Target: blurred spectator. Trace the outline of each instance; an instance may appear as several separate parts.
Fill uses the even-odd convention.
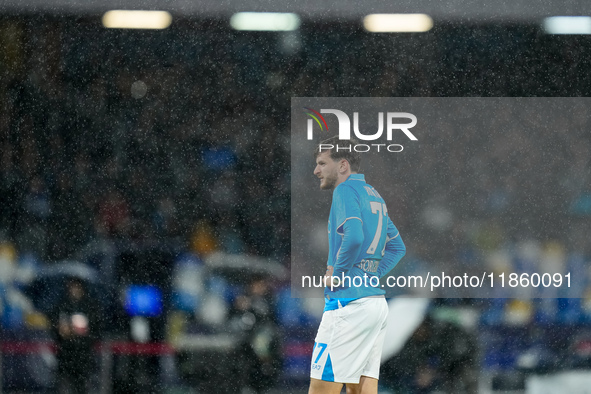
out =
[[[15,249],[13,245],[9,242],[4,241],[0,239],[0,284],[5,286],[10,285],[15,278],[16,274],[16,266],[17,254]]]
[[[44,181],[38,174],[30,180],[28,190],[24,196],[22,221],[18,239],[19,249],[33,253],[39,256],[45,256],[47,239],[47,224],[51,211],[51,204],[49,194]]]
[[[199,256],[206,256],[211,253],[217,250],[218,244],[217,238],[211,225],[205,220],[200,220],[195,227],[192,234],[191,239],[191,250]]]
[[[240,254],[245,252],[245,246],[238,227],[239,223],[237,215],[230,214],[220,216],[217,226],[217,232],[219,235],[220,247],[226,252],[232,254]]]
[[[250,281],[244,294],[236,298],[230,317],[230,326],[242,337],[235,355],[232,359],[239,367],[239,381],[255,390],[259,393],[264,392],[275,386],[281,371],[282,363],[280,334],[277,322],[276,306],[273,294],[267,278],[263,276],[255,276]]]
[[[130,217],[130,209],[128,204],[121,193],[114,189],[112,189],[107,192],[103,201],[99,204],[98,213],[98,224],[109,236],[121,237],[126,235],[131,218]]]
[[[67,283],[66,293],[60,302],[55,306],[50,314],[50,320],[57,347],[58,371],[58,392],[63,393],[89,393],[88,380],[95,368],[94,359],[94,346],[100,335],[101,313],[97,306],[97,303],[90,298],[82,280],[72,278]]]
[[[6,143],[0,146],[0,231],[5,230],[9,234],[14,233],[19,220],[19,217],[22,213],[20,205],[25,191],[24,189],[22,176],[14,162],[14,152],[11,144]]]
[[[232,215],[238,202],[237,181],[236,173],[231,171],[226,171],[216,180],[212,184],[209,191],[209,204],[217,215],[222,217]]]
[[[49,195],[44,182],[40,176],[36,176],[30,181],[28,193],[25,195],[24,204],[25,211],[29,216],[31,222],[45,221],[49,217],[51,210],[51,205],[49,199]]]
[[[155,229],[155,234],[162,237],[167,237],[178,235],[178,223],[176,206],[173,200],[169,197],[159,199],[157,207],[152,219],[153,225]]]
[[[92,213],[88,212],[86,204],[83,201],[81,196],[73,187],[71,177],[66,173],[58,174],[57,184],[52,193],[53,208],[49,219],[48,246],[47,256],[50,261],[55,261],[70,258],[77,251],[88,242],[89,232],[89,225],[92,221]]]
[[[474,394],[478,392],[478,358],[476,338],[473,334],[453,324],[434,320],[428,316],[417,329],[403,348],[400,353],[384,363],[381,370],[381,382],[405,393],[429,393],[440,390],[446,393],[463,394]]]

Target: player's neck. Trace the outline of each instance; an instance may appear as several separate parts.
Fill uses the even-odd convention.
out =
[[[334,187],[335,188],[339,185],[344,182],[348,179],[350,175],[355,174],[357,173],[355,172],[351,172],[349,171],[345,173],[339,173],[336,181]]]

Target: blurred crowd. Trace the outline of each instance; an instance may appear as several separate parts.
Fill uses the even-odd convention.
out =
[[[177,47],[158,37],[146,37],[150,49],[133,54],[136,42],[119,37],[119,45],[112,45],[109,34],[98,41],[94,30],[89,26],[78,28],[67,23],[6,21],[3,30],[5,43],[18,41],[13,53],[8,53],[2,74],[1,193],[0,213],[3,238],[13,240],[20,251],[32,251],[42,259],[57,260],[68,257],[92,238],[139,239],[183,237],[189,241],[200,227],[212,226],[221,247],[235,253],[247,252],[260,255],[272,255],[283,260],[287,257],[289,200],[288,187],[288,146],[281,137],[287,125],[278,108],[238,86],[234,87],[239,62],[218,50],[213,37],[176,37]],[[201,50],[189,63],[180,57],[188,44]]]
[[[320,35],[320,27],[272,36],[232,32],[220,23],[184,21],[164,32],[131,32],[103,29],[92,20],[59,18],[6,18],[1,21],[0,116],[0,234],[21,252],[30,251],[48,262],[69,257],[92,238],[135,239],[182,237],[189,245],[204,228],[212,232],[217,247],[226,251],[271,256],[287,264],[289,257],[289,98],[293,96],[470,96],[552,95],[569,96],[583,94],[590,83],[583,67],[590,60],[583,48],[590,44],[578,38],[565,42],[539,35],[532,27],[478,28],[470,36],[462,26],[446,26],[432,34],[407,36],[370,36],[347,24]],[[581,129],[565,131],[540,127],[539,135],[522,134],[522,148],[514,151],[507,141],[480,133],[459,133],[451,127],[439,129],[437,142],[421,146],[421,168],[408,168],[400,160],[396,182],[397,203],[406,206],[396,222],[413,237],[441,217],[477,219],[487,243],[524,234],[541,241],[557,240],[564,244],[586,228],[580,222],[591,214],[587,121],[583,114],[574,114]],[[524,218],[512,229],[500,224],[518,213]],[[468,224],[455,220],[455,234]],[[413,245],[417,251],[438,243]],[[544,239],[551,229],[556,229],[554,239]],[[552,53],[556,61],[540,61]],[[489,121],[503,126],[502,118]]]

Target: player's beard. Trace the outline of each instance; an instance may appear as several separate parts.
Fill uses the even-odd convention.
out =
[[[337,169],[332,173],[325,175],[321,180],[320,188],[323,190],[334,190],[337,180],[338,174],[336,170]]]

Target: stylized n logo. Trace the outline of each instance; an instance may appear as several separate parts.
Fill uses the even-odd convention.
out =
[[[328,132],[328,127],[324,118],[321,114],[314,110],[308,107],[304,107],[306,114],[312,118],[307,120],[307,139],[312,141],[313,137],[313,119],[320,126],[321,130],[324,130],[323,123],[325,127]],[[322,124],[321,121],[319,121],[322,120]]]
[[[339,139],[344,140],[348,140],[351,138],[350,131],[350,120],[348,116],[342,111],[334,109],[321,109],[321,113],[328,113],[336,115],[339,123]]]

